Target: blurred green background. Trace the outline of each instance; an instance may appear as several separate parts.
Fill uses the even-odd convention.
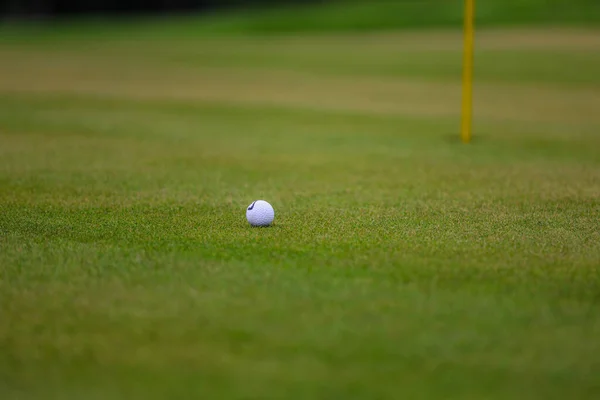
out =
[[[461,26],[464,7],[464,0],[375,0],[369,1],[349,0],[293,1],[214,1],[164,2],[160,8],[157,3],[139,4],[134,1],[129,9],[125,6],[128,2],[116,3],[124,6],[118,7],[107,1],[96,1],[97,6],[93,7],[94,2],[89,3],[89,9],[83,6],[63,9],[50,9],[46,18],[35,18],[40,14],[23,12],[12,14],[5,8],[4,27],[15,21],[33,21],[36,26],[42,21],[70,21],[60,26],[68,31],[68,27],[79,29],[87,25],[97,24],[102,34],[111,34],[102,29],[120,19],[125,28],[132,28],[132,22],[151,23],[161,20],[172,32],[191,33],[205,30],[214,33],[253,33],[258,34],[300,32],[327,32],[389,30],[408,28],[442,28]],[[596,26],[600,23],[600,4],[594,0],[475,0],[477,27],[532,25],[545,25]],[[14,1],[21,7],[26,7],[26,2]]]

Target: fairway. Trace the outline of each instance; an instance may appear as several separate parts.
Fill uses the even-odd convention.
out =
[[[473,142],[460,143],[461,30],[425,30],[404,32],[262,36],[223,35],[127,37],[93,36],[77,40],[55,37],[0,41],[0,397],[4,399],[461,399],[596,399],[600,397],[600,30],[589,29],[483,29],[476,39]],[[275,208],[275,223],[270,228],[249,228],[244,209],[256,199],[267,199]]]

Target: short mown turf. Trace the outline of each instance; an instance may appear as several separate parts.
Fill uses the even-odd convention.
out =
[[[600,394],[600,163],[600,42],[597,30],[482,31],[478,39],[474,142],[464,146],[459,140],[461,36],[459,31],[265,38],[197,38],[131,41],[110,39],[3,44],[0,50],[0,395],[2,399],[544,399],[597,399]],[[245,207],[256,199],[269,200],[276,210],[274,227],[251,229],[245,220]]]

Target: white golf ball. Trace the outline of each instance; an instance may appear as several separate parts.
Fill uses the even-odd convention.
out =
[[[246,216],[249,223],[253,226],[269,226],[273,222],[274,218],[274,210],[272,206],[267,202],[263,200],[257,200],[249,205],[246,211]]]

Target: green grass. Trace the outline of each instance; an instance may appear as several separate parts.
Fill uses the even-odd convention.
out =
[[[326,0],[306,4],[253,7],[237,7],[201,15],[191,13],[174,15],[134,16],[106,18],[101,15],[76,19],[67,18],[29,23],[5,21],[0,23],[0,41],[25,40],[46,41],[58,37],[75,41],[80,40],[82,35],[101,37],[111,36],[122,37],[163,38],[167,36],[180,40],[186,36],[219,35],[260,35],[301,33],[309,36],[317,33],[364,32],[406,29],[456,28],[463,26],[464,0]],[[481,28],[515,26],[583,26],[600,27],[600,4],[595,0],[476,0],[476,27]]]
[[[382,34],[273,37],[194,37],[112,38],[11,40],[0,46],[0,294],[0,398],[5,399],[303,399],[596,399],[600,393],[600,118],[598,30],[532,30],[482,30],[478,36],[475,137],[472,145],[459,144],[461,37],[458,31],[399,32]],[[270,201],[277,211],[274,227],[251,229],[245,220],[245,207],[258,197]]]

